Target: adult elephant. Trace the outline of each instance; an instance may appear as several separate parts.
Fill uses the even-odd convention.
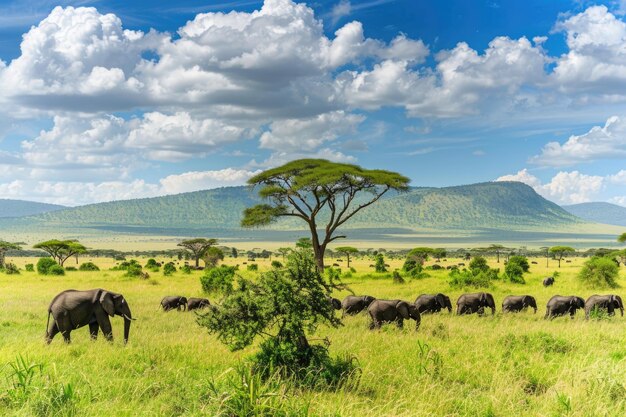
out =
[[[548,277],[543,280],[543,286],[546,287],[551,286],[553,285],[555,281],[554,277]]]
[[[92,339],[96,339],[100,329],[107,340],[112,341],[113,339],[111,323],[109,317],[117,315],[124,318],[124,344],[128,341],[131,320],[133,320],[130,309],[123,295],[102,289],[93,289],[84,291],[66,290],[54,297],[48,309],[48,319],[46,337],[46,343],[50,343],[57,333],[61,333],[66,343],[71,343],[70,335],[72,330],[88,325],[90,333]],[[53,318],[53,323],[49,323],[51,314]]]
[[[502,312],[519,312],[525,310],[529,307],[533,308],[535,314],[537,311],[537,306],[536,301],[534,297],[529,295],[523,295],[521,296],[508,296],[503,300],[502,307]]]
[[[624,315],[624,309],[622,300],[620,296],[616,295],[591,295],[585,302],[585,316],[587,320],[591,312],[594,308],[603,310],[607,310],[609,316],[614,316],[616,308],[620,310],[622,318]]]
[[[348,296],[343,299],[341,303],[341,307],[343,311],[343,315],[347,314],[350,315],[358,314],[360,312],[369,307],[369,306],[375,299],[374,297],[367,295],[361,296]]]
[[[457,301],[457,315],[478,313],[480,315],[484,314],[485,307],[490,308],[493,316],[496,310],[494,298],[490,293],[481,292],[481,293],[462,294]]]
[[[165,312],[175,309],[179,312],[182,306],[184,312],[186,310],[188,302],[187,298],[183,296],[165,296],[161,302],[161,306]]]
[[[391,323],[395,322],[398,328],[402,328],[404,320],[412,319],[416,321],[415,331],[420,327],[421,317],[417,307],[413,304],[402,300],[374,300],[367,309],[372,321],[370,325],[370,329],[380,328],[383,323]]]
[[[575,314],[578,309],[585,309],[585,300],[577,296],[564,296],[554,295],[548,302],[546,308],[546,313],[544,319],[550,319],[567,314],[573,319]]]
[[[442,293],[436,294],[423,294],[417,297],[414,303],[417,307],[420,314],[429,313],[437,313],[444,309],[448,309],[448,313],[452,311],[452,307],[450,298]]]
[[[187,299],[187,310],[189,311],[206,308],[210,306],[211,305],[209,300],[205,298],[192,298],[194,297]]]

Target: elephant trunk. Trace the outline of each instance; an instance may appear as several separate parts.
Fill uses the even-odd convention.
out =
[[[128,342],[129,334],[131,323],[131,319],[127,317],[124,317],[124,344],[126,344]]]

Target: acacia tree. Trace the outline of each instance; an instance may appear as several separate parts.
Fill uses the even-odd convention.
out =
[[[500,259],[500,252],[508,250],[503,245],[497,244],[493,244],[489,246],[488,250],[496,253],[497,259],[497,263],[499,263]]]
[[[78,242],[77,240],[58,240],[55,239],[47,241],[41,242],[33,246],[33,248],[40,249],[46,252],[61,266],[63,266],[66,260],[71,257],[86,253],[87,251],[86,247]]]
[[[351,254],[353,254],[358,253],[358,249],[353,247],[347,246],[343,246],[345,247],[340,247],[336,248],[336,251],[341,254],[345,255],[347,259],[347,268],[350,268],[350,258]]]
[[[311,242],[318,270],[324,270],[324,256],[327,245],[335,240],[346,236],[336,234],[337,230],[357,213],[377,201],[390,190],[403,191],[408,190],[409,179],[397,173],[383,170],[368,170],[353,164],[336,163],[321,159],[303,159],[290,162],[282,166],[267,170],[251,178],[247,183],[254,187],[259,187],[259,195],[270,202],[245,209],[241,223],[242,227],[254,227],[267,225],[283,217],[295,217],[301,219],[308,225],[311,235]],[[323,226],[320,236],[319,226]]]
[[[21,248],[18,244],[9,242],[3,241],[0,240],[0,269],[4,268],[5,266],[5,256],[7,251],[12,250],[20,250]]]
[[[206,253],[209,248],[217,244],[219,240],[215,239],[196,238],[192,239],[185,240],[179,243],[178,246],[184,247],[194,259],[196,268],[200,267],[199,266],[199,261]]]
[[[626,243],[626,232],[624,233],[623,233],[619,236],[618,237],[617,241],[621,243]]]
[[[558,267],[560,268],[561,264],[561,260],[565,257],[566,254],[575,252],[575,249],[571,247],[567,246],[553,246],[555,247],[551,247],[549,251],[553,254],[558,261]]]

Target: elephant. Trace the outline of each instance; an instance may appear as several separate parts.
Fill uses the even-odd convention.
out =
[[[430,313],[435,313],[439,312],[443,309],[447,308],[449,313],[452,311],[452,307],[450,298],[442,293],[439,293],[434,295],[430,294],[423,294],[417,297],[414,303],[418,308],[419,314]]]
[[[358,314],[360,312],[369,307],[369,306],[375,299],[374,297],[366,295],[362,296],[348,296],[343,299],[341,303],[341,306],[343,310],[343,315],[347,314],[350,315]]]
[[[48,308],[48,318],[46,336],[46,341],[49,345],[57,333],[61,333],[66,343],[71,343],[70,334],[72,330],[88,325],[92,340],[96,340],[100,329],[108,341],[113,341],[112,329],[109,316],[120,316],[124,318],[124,344],[128,342],[131,321],[134,320],[129,307],[123,295],[102,289],[92,289],[87,291],[66,290],[54,297]],[[50,324],[50,314],[54,321]]]
[[[340,310],[342,307],[342,303],[338,299],[333,297],[327,296],[327,299],[331,307],[335,310]]]
[[[592,310],[595,308],[607,310],[609,316],[614,316],[616,308],[620,309],[621,315],[623,318],[624,314],[624,309],[622,300],[620,296],[616,295],[592,295],[586,300],[585,305],[585,315],[586,319],[589,319],[589,316]]]
[[[536,301],[534,297],[529,295],[523,295],[521,296],[508,296],[503,300],[502,305],[502,312],[519,312],[526,309],[530,306],[534,309],[535,315],[537,311],[537,306]]]
[[[551,286],[553,285],[555,281],[554,277],[548,277],[543,280],[543,286],[546,287]]]
[[[370,329],[380,328],[383,323],[390,323],[395,322],[398,328],[403,328],[403,320],[412,319],[416,321],[415,330],[418,330],[421,320],[421,315],[416,305],[402,300],[374,300],[369,306],[367,310],[372,320],[370,325]]]
[[[165,312],[175,309],[180,311],[182,305],[184,311],[186,310],[188,302],[187,298],[183,296],[165,296],[161,302],[161,306]]]
[[[572,320],[573,319],[577,309],[585,309],[585,300],[577,296],[566,296],[554,295],[548,302],[546,308],[546,313],[544,319],[552,319],[558,316],[561,316],[569,313]]]
[[[189,298],[187,301],[187,310],[189,311],[198,309],[202,309],[210,306],[211,305],[208,299],[204,298]]]
[[[482,293],[462,294],[457,301],[457,315],[477,313],[480,315],[484,314],[484,308],[487,307],[491,309],[492,315],[495,314],[496,308],[493,296],[489,293],[480,292]]]

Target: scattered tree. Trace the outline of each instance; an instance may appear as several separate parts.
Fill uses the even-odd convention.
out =
[[[191,257],[195,260],[195,265],[197,269],[199,266],[199,260],[204,256],[208,249],[214,246],[218,243],[217,239],[196,238],[182,241],[177,245],[186,249]]]
[[[224,259],[224,254],[222,250],[216,247],[211,247],[206,250],[203,260],[208,268],[212,268],[216,267],[218,263]]]
[[[282,166],[265,171],[251,178],[248,183],[253,186],[260,186],[259,196],[269,199],[269,204],[261,204],[246,209],[241,223],[243,227],[251,227],[267,225],[282,217],[296,217],[306,222],[309,228],[316,264],[319,270],[324,270],[324,254],[328,244],[344,236],[336,234],[337,230],[357,213],[377,201],[390,190],[403,191],[408,190],[409,179],[397,173],[380,170],[368,170],[356,165],[332,162],[320,159],[303,159],[290,162]],[[318,233],[318,221],[326,223],[321,237]],[[371,197],[361,200],[356,197],[367,194]],[[324,212],[325,221],[319,217]]]
[[[62,267],[67,259],[73,256],[86,253],[87,251],[86,247],[81,244],[76,240],[63,240],[63,241],[56,239],[38,243],[32,247],[46,252]]]
[[[611,259],[604,257],[594,257],[586,261],[578,276],[581,281],[590,287],[597,288],[614,288],[618,286],[616,282],[619,272],[619,267]]]
[[[621,243],[626,243],[626,232],[624,233],[623,233],[618,237],[617,241]]]
[[[473,271],[479,271],[486,272],[490,269],[487,262],[486,258],[485,258],[481,256],[476,256],[470,261],[469,265],[469,269]]]
[[[358,249],[353,247],[348,246],[345,246],[336,248],[337,252],[346,256],[347,262],[347,268],[350,268],[350,258],[351,254],[355,254],[358,253]]]
[[[7,251],[12,250],[20,250],[21,248],[18,244],[9,242],[3,241],[0,240],[0,269],[3,269],[5,266],[5,256]]]
[[[383,254],[379,253],[375,256],[375,265],[374,265],[376,273],[382,273],[387,272],[385,261]]]
[[[507,250],[503,245],[497,244],[493,244],[489,246],[488,250],[495,253],[497,257],[497,263],[499,263],[500,257],[500,253]]]
[[[554,255],[555,259],[559,260],[558,261],[558,266],[560,269],[561,263],[561,261],[567,254],[575,252],[575,249],[571,247],[567,246],[554,246],[549,249],[550,253]]]

